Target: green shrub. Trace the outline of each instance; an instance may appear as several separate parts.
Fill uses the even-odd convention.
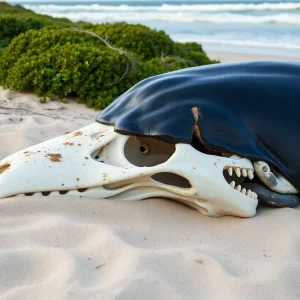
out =
[[[31,29],[35,29],[37,30],[47,26],[55,26],[66,27],[71,25],[74,26],[74,24],[70,20],[63,18],[53,18],[49,16],[36,14],[32,11],[26,9],[19,5],[13,6],[3,2],[0,2],[0,49],[8,46],[12,39],[20,34],[25,32]]]
[[[212,61],[208,58],[201,45],[195,42],[181,43],[172,41],[166,33],[162,31],[157,31],[140,24],[114,23],[106,23],[97,25],[89,24],[85,24],[79,27],[95,33],[105,38],[115,46],[132,51],[144,60],[148,60],[157,57],[164,59],[164,58],[169,56],[173,57],[177,56],[186,60],[189,61],[189,66],[195,66],[215,63],[218,61]]]
[[[9,5],[8,3],[4,2],[0,2],[0,13],[2,14],[6,13],[11,14],[17,14],[22,13],[22,14],[26,13],[30,13],[34,14],[35,13],[30,10],[26,9],[20,5]]]
[[[179,57],[175,57],[157,58],[157,57],[142,63],[144,65],[140,67],[143,68],[144,74],[146,75],[145,78],[147,77],[154,76],[160,74],[185,68],[190,67],[190,63],[186,60]]]
[[[45,16],[45,17],[37,15],[31,14],[27,14],[21,15],[23,14],[14,15],[6,14],[0,15],[0,49],[7,47],[13,38],[31,29],[37,30],[47,26],[54,28],[64,28],[70,26],[71,23],[66,22],[59,20],[55,20],[49,17]]]
[[[2,45],[9,44],[4,50],[0,48],[0,84],[7,88],[21,91],[26,90],[32,90],[44,99],[58,97],[63,100],[66,96],[75,96],[77,100],[97,109],[104,108],[120,95],[142,79],[167,72],[197,65],[216,63],[208,58],[200,45],[196,43],[175,43],[162,31],[156,31],[142,25],[132,25],[124,23],[105,24],[95,25],[83,23],[69,23],[64,20],[59,20],[34,14],[26,17],[20,12],[16,18],[9,15],[0,17],[0,38]],[[105,40],[93,36],[88,32],[97,34]],[[85,32],[70,28],[70,26],[80,28]]]
[[[71,44],[92,45],[97,45],[97,47],[104,47],[104,44],[99,40],[85,33],[77,32],[66,30],[56,30],[49,28],[45,28],[39,31],[35,30],[30,30],[25,33],[20,35],[14,39],[11,43],[8,48],[5,49],[2,56],[6,58],[2,60],[2,68],[0,68],[0,83],[5,79],[11,66],[19,60],[21,56],[25,55],[26,57],[30,57],[38,55],[46,51],[52,47],[58,45],[64,45],[67,43]]]
[[[25,90],[30,89],[40,96],[46,96],[52,98],[56,95],[61,99],[69,95],[77,96],[78,101],[85,101],[90,106],[98,108],[103,108],[118,96],[140,80],[134,70],[130,70],[121,82],[118,82],[126,70],[126,66],[130,63],[129,59],[125,54],[121,54],[108,48],[103,48],[96,47],[90,44],[83,45],[66,43],[65,45],[56,45],[44,51],[29,56],[25,55],[21,56],[13,65],[9,70],[4,85],[8,88],[16,90]]]
[[[13,16],[7,15],[3,15],[1,16],[0,17],[0,48],[4,48],[8,46],[12,39],[22,33],[25,32],[30,29],[40,29],[45,26],[42,22],[31,17],[25,18],[20,19]]]
[[[205,65],[210,64],[216,63],[219,61],[211,60],[210,60],[204,51],[201,45],[195,42],[180,43],[178,42],[174,44],[176,49],[175,52],[178,56],[188,60],[192,67],[193,66]]]
[[[150,28],[146,26],[138,24],[137,25],[124,23],[106,23],[96,25],[88,24],[83,26],[83,28],[93,32],[105,38],[113,45],[133,52],[142,58],[142,59],[147,60],[155,57],[159,57],[174,54],[174,43],[166,33],[162,31],[157,31]]]

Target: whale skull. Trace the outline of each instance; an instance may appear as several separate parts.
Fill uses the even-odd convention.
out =
[[[242,189],[240,185],[235,186],[235,182],[224,178],[236,173],[252,179],[254,170],[253,164],[249,159],[236,156],[227,157],[202,153],[190,145],[182,143],[170,144],[152,138],[123,135],[114,131],[114,127],[97,123],[93,123],[76,131],[47,141],[18,152],[4,159],[0,164],[0,198],[23,195],[28,196],[57,196],[70,195],[103,198],[119,200],[140,200],[152,197],[163,197],[181,202],[207,215],[214,216],[233,215],[243,217],[250,217],[255,215],[258,202],[257,195],[249,190]]]

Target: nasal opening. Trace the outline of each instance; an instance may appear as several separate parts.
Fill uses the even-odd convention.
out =
[[[152,179],[161,183],[174,186],[181,188],[190,188],[192,187],[189,181],[185,178],[179,175],[173,173],[167,172],[160,172],[162,173],[158,173],[151,176]]]

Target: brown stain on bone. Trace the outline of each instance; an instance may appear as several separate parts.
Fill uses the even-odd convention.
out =
[[[104,150],[104,148],[101,148],[97,154],[100,158],[101,155]]]
[[[31,156],[29,155],[35,154],[35,152],[27,151],[24,152],[24,153],[26,157]]]
[[[49,153],[44,156],[48,157],[52,162],[61,162],[62,155],[61,154]]]
[[[9,169],[10,165],[9,163],[5,163],[1,165],[0,166],[0,174],[4,172],[8,169]]]
[[[106,135],[102,134],[98,136],[97,135],[96,140],[97,140]]]
[[[79,136],[83,135],[83,132],[81,131],[77,131],[73,133],[73,137]]]
[[[66,142],[62,144],[65,144],[63,145],[73,146],[75,144],[70,142]]]

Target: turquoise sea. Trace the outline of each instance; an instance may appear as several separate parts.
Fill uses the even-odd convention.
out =
[[[58,17],[66,17],[74,21],[84,20],[95,23],[125,21],[131,23],[141,23],[157,29],[164,29],[174,40],[183,41],[196,41],[202,43],[206,50],[251,53],[293,56],[300,56],[300,0],[282,1],[266,1],[206,0],[180,0],[146,1],[140,0],[128,1],[118,1],[114,0],[104,1],[68,1],[42,0],[36,1],[15,0],[7,2],[13,4],[17,3],[36,12]]]

